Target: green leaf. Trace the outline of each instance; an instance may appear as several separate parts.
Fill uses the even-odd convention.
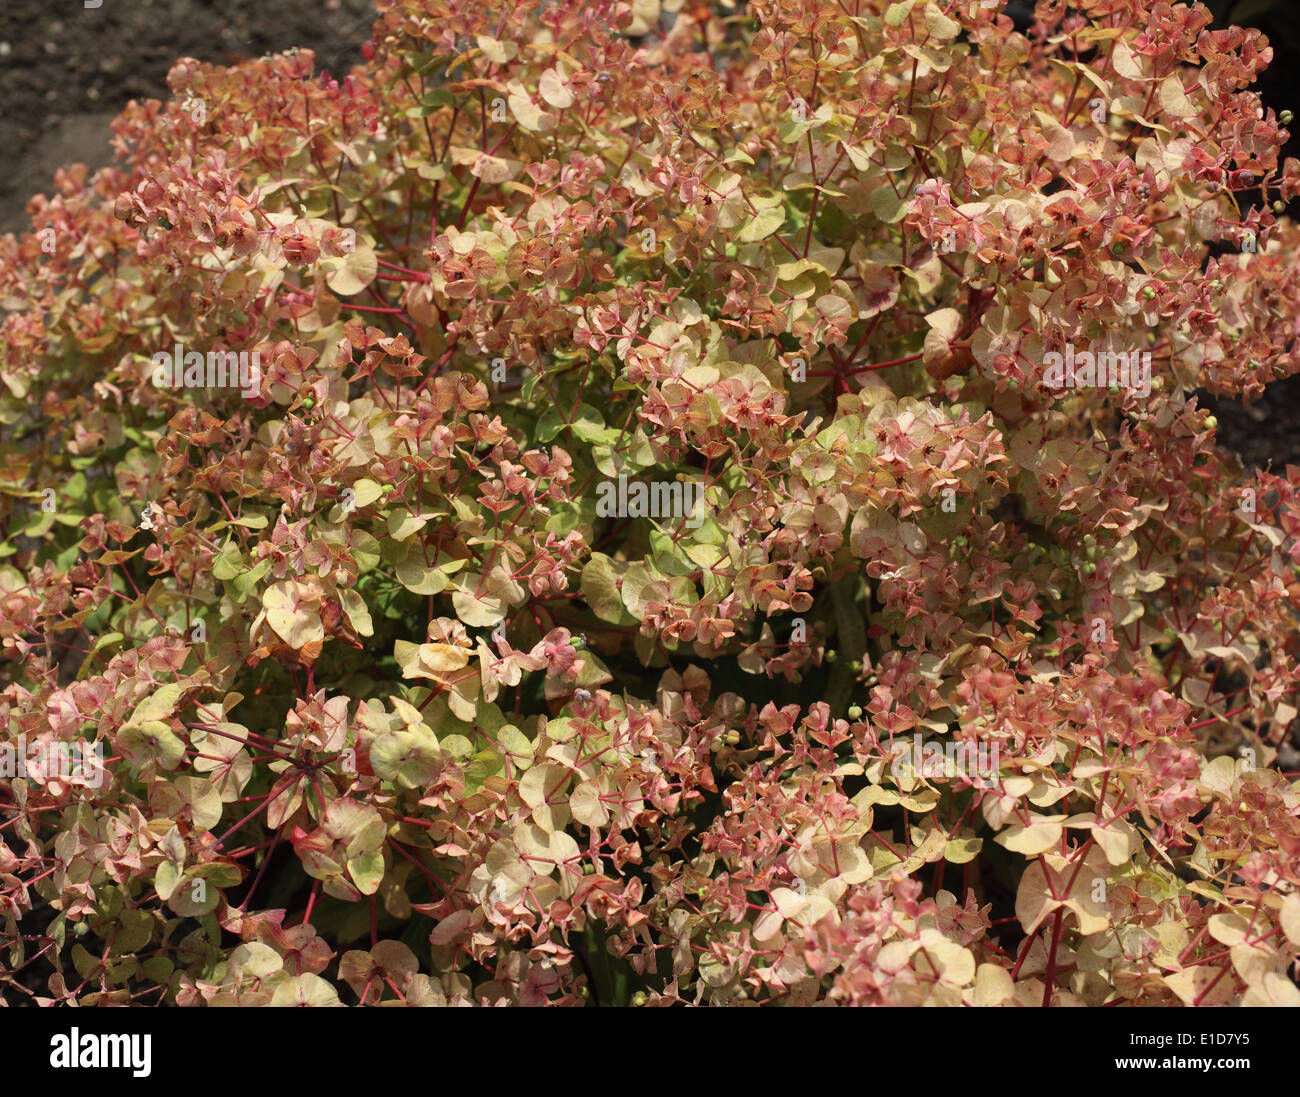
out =
[[[246,564],[243,556],[237,544],[232,541],[226,546],[221,555],[214,559],[212,567],[212,573],[215,578],[224,582],[231,581],[246,570]]]
[[[372,480],[363,478],[355,482],[352,486],[354,494],[354,507],[361,508],[370,505],[382,497],[384,491],[383,486]]]
[[[359,242],[354,250],[343,256],[319,261],[321,269],[327,272],[325,278],[327,284],[334,293],[343,296],[354,296],[374,281],[378,270],[377,256],[369,244]]]
[[[784,208],[777,206],[772,208],[760,211],[756,216],[747,221],[738,234],[737,238],[740,243],[750,243],[760,241],[774,234],[784,222],[785,218]]]
[[[182,917],[196,917],[210,912],[215,909],[221,900],[221,893],[219,888],[198,876],[191,877],[188,872],[168,901],[169,908]]]
[[[359,574],[364,574],[377,566],[382,556],[380,542],[372,535],[362,530],[353,530],[351,534],[351,551],[353,559],[357,564]]]
[[[424,789],[431,785],[441,766],[441,749],[437,738],[429,728],[421,724],[417,727],[384,732],[375,737],[370,744],[370,762],[376,775],[409,790]]]
[[[622,625],[634,623],[636,619],[626,612],[618,586],[620,575],[619,568],[609,556],[595,551],[581,572],[580,584],[584,600],[600,620]]]
[[[887,180],[882,180],[871,192],[870,201],[873,212],[882,221],[889,224],[895,223],[903,219],[906,214],[906,203],[896,194],[892,185]]]
[[[431,565],[425,562],[423,545],[417,541],[406,543],[402,556],[395,562],[394,569],[395,575],[402,586],[414,593],[425,596],[439,594],[448,587],[450,580],[448,574],[435,564]]]
[[[313,973],[306,972],[295,976],[289,976],[287,980],[276,984],[270,1003],[271,1007],[309,1007],[318,1008],[343,1006],[336,990],[328,981]]]
[[[157,720],[151,720],[140,723],[131,723],[123,726],[117,737],[118,746],[133,766],[141,769],[152,761],[164,770],[173,770],[184,756],[185,743],[174,734],[169,723]]]
[[[166,901],[174,894],[182,879],[182,871],[181,866],[171,861],[164,861],[157,866],[154,879],[155,887],[161,900]]]
[[[405,542],[422,530],[429,520],[429,515],[414,515],[405,508],[398,508],[389,516],[387,527],[389,536],[398,542]]]
[[[555,406],[548,406],[539,417],[535,433],[536,440],[545,443],[551,441],[569,425]]]
[[[445,106],[453,106],[456,102],[455,96],[445,88],[436,88],[429,91],[422,97],[420,106],[412,109],[411,113],[421,116],[431,114]]]
[[[599,410],[585,403],[578,406],[571,428],[574,437],[581,441],[591,443],[610,443],[618,439],[620,432],[605,425],[605,421]]]
[[[931,36],[945,42],[956,38],[962,29],[959,24],[941,12],[934,2],[926,3],[924,15],[926,28]]]
[[[349,874],[363,895],[371,895],[377,891],[383,879],[385,868],[383,852],[380,850],[359,854],[347,860],[346,865]]]
[[[242,572],[231,580],[236,596],[241,602],[248,599],[253,589],[270,570],[272,562],[268,559],[264,559],[250,570]]]
[[[359,636],[366,637],[373,636],[373,622],[365,601],[355,590],[349,589],[339,590],[340,604],[352,628]]]
[[[174,714],[182,692],[179,684],[171,683],[159,688],[137,706],[130,719],[129,723],[137,724],[152,721],[165,720]]]
[[[899,27],[907,18],[916,0],[899,0],[899,2],[890,4],[885,13],[884,20],[889,27]]]

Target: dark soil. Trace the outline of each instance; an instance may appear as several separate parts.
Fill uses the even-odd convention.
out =
[[[229,63],[296,46],[315,50],[318,68],[340,76],[360,60],[360,43],[368,39],[373,18],[372,0],[99,0],[99,8],[84,8],[84,0],[3,0],[0,9],[0,147],[10,151],[9,170],[0,175],[0,232],[20,232],[29,226],[24,207],[32,194],[49,191],[55,169],[78,161],[95,168],[109,162],[109,122],[130,99],[167,98],[166,73],[177,58],[188,55],[210,63]],[[1239,455],[1244,464],[1283,471],[1288,463],[1300,464],[1300,436],[1291,426],[1300,422],[1300,379],[1299,375],[1270,385],[1264,399],[1248,406],[1200,394],[1219,419],[1219,443]],[[1300,4],[1286,0],[1260,15],[1255,24],[1268,33],[1276,58],[1258,86],[1266,104],[1279,111],[1290,106],[1300,115]],[[1220,18],[1228,8],[1227,0],[1215,0],[1210,6]],[[1293,140],[1286,154],[1300,156],[1300,141]]]
[[[359,46],[369,38],[373,17],[373,0],[99,0],[99,8],[85,8],[82,0],[4,0],[0,5],[0,148],[8,150],[8,170],[0,176],[0,233],[30,227],[23,209],[33,193],[49,192],[55,168],[78,161],[97,168],[111,161],[109,122],[130,99],[169,98],[166,75],[175,60],[186,55],[210,63],[227,64],[296,46],[316,50],[318,67],[340,76],[361,59]]]

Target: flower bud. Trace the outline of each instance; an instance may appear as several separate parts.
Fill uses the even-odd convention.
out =
[[[310,265],[320,257],[320,250],[314,239],[302,233],[291,233],[282,241],[285,257],[292,264]]]

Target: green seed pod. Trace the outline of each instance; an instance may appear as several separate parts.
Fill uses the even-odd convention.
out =
[[[1111,251],[1113,255],[1117,257],[1123,255],[1126,249],[1126,245],[1121,241],[1115,241],[1111,246]]]
[[[1143,288],[1142,295],[1145,300],[1151,300],[1155,298],[1156,294],[1153,287],[1148,286]]]
[[[824,652],[823,661],[828,664],[834,664],[838,659],[838,655],[836,649],[828,649]]]
[[[631,1004],[634,1007],[641,1007],[646,1005],[648,1001],[648,997],[644,991],[637,991],[632,995]]]
[[[1027,268],[1031,267],[1036,263],[1036,259],[1032,256],[1025,256],[1021,258],[1019,265],[1022,268]]]
[[[1218,425],[1217,416],[1211,415],[1206,417],[1205,422],[1205,426],[1211,430],[1216,429]]]
[[[1279,121],[1284,125],[1289,125],[1293,120],[1294,116],[1292,110],[1287,109],[1280,112],[1279,116]]]
[[[311,397],[306,397],[301,400],[301,405],[304,409],[309,410],[313,408],[315,403],[314,399]]]
[[[863,665],[861,660],[853,660],[849,665],[850,670],[855,673],[860,673]]]
[[[1285,212],[1286,206],[1281,200],[1275,200],[1272,204],[1271,208],[1275,214],[1281,214]]]
[[[731,747],[734,747],[740,743],[740,733],[735,730],[727,732],[724,738],[727,745]]]
[[[863,714],[863,711],[861,707],[855,704],[847,710],[847,715],[850,720],[857,721],[861,719]]]

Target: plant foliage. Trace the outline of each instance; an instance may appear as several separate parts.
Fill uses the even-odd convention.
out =
[[[32,232],[0,240],[1,733],[8,744],[95,741],[107,755],[101,782],[37,770],[0,780],[0,897],[7,992],[47,1003],[309,1004],[393,1003],[1298,1004],[1290,970],[1300,952],[1300,797],[1276,758],[1296,714],[1300,469],[1248,474],[1219,450],[1194,389],[1254,397],[1298,368],[1299,231],[1270,207],[1240,209],[1237,192],[1300,195],[1300,164],[1277,161],[1287,131],[1249,88],[1272,54],[1258,31],[1209,31],[1205,8],[1124,0],[1043,1],[1024,35],[992,0],[757,0],[743,9],[604,0],[381,0],[366,63],[335,81],[304,51],[225,68],[179,60],[169,101],[132,104],[114,123],[117,167],[65,170],[30,206]],[[1068,345],[1151,354],[1153,390],[1043,388],[1043,357]],[[259,355],[256,391],[156,385],[154,355],[184,349]],[[703,484],[699,519],[600,512],[599,487],[618,481]],[[907,762],[916,743],[994,751],[993,776]]]

